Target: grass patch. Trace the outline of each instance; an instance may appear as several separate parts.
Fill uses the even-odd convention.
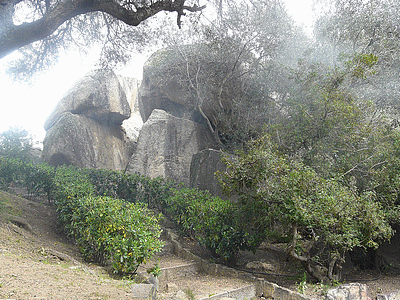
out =
[[[0,191],[0,214],[6,212],[6,205],[9,201],[9,197],[2,191]]]
[[[184,292],[188,298],[190,300],[194,300],[195,298],[195,296],[192,290],[190,289],[185,289]]]

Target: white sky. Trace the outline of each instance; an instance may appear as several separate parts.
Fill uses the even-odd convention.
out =
[[[12,82],[5,73],[5,64],[12,58],[12,54],[0,60],[0,133],[11,127],[17,126],[29,130],[36,140],[43,141],[45,134],[43,124],[58,102],[77,80],[81,78],[94,67],[96,56],[85,57],[81,57],[75,53],[69,53],[62,57],[56,66],[40,75],[34,84],[30,86],[22,83]],[[306,26],[309,32],[311,32],[312,17],[312,0],[285,0],[289,12],[294,18],[298,22]],[[139,57],[122,71],[122,75],[140,79],[142,75],[142,71],[143,59]]]

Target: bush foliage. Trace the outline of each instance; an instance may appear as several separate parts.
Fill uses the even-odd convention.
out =
[[[172,183],[158,179],[152,180],[136,175],[126,175],[118,172],[102,170],[88,170],[70,166],[62,166],[55,168],[45,164],[37,165],[14,159],[0,157],[0,182],[2,190],[13,184],[25,187],[30,194],[45,194],[54,201],[58,215],[59,221],[68,235],[76,240],[85,258],[103,263],[110,263],[115,273],[131,274],[136,272],[138,266],[153,256],[156,252],[161,250],[163,244],[160,239],[161,231],[159,224],[160,216],[156,216],[147,207],[147,203],[154,205],[159,198],[168,192],[168,186]],[[126,197],[126,201],[117,197]]]
[[[267,236],[279,237],[279,241],[288,243],[288,254],[301,262],[310,275],[321,281],[335,280],[339,278],[341,266],[346,252],[352,250],[356,247],[365,248],[376,248],[383,240],[387,240],[392,236],[392,231],[382,206],[377,200],[374,192],[357,193],[356,188],[352,189],[343,185],[335,179],[324,179],[311,168],[296,160],[278,152],[267,136],[251,143],[247,152],[237,152],[237,159],[224,159],[229,169],[226,173],[219,175],[223,187],[228,194],[238,195],[241,209],[242,222],[247,225],[247,230],[257,236],[256,240],[260,242]]]
[[[6,188],[12,184],[25,186],[30,194],[46,194],[49,200],[53,200],[59,216],[60,223],[68,234],[76,240],[85,258],[111,264],[116,273],[135,273],[138,266],[161,249],[159,219],[147,207],[160,211],[176,223],[181,232],[195,239],[210,250],[213,255],[233,264],[242,250],[255,250],[266,239],[287,243],[289,255],[301,262],[309,274],[322,281],[338,279],[345,253],[356,248],[377,248],[382,241],[390,238],[392,234],[390,223],[398,223],[398,160],[399,136],[392,128],[380,127],[371,134],[372,130],[363,126],[361,115],[352,113],[351,101],[342,107],[354,118],[360,118],[351,123],[354,128],[345,127],[347,134],[343,141],[335,134],[336,142],[344,145],[350,141],[363,151],[367,148],[370,153],[368,160],[336,151],[328,168],[316,161],[329,152],[322,151],[332,138],[328,130],[309,143],[309,151],[302,150],[294,139],[292,145],[276,142],[276,136],[266,135],[247,144],[245,150],[237,152],[235,158],[226,158],[227,172],[219,174],[222,187],[227,194],[236,196],[236,200],[226,200],[211,196],[208,192],[180,187],[171,181],[159,178],[150,179],[140,175],[107,170],[82,169],[71,166],[50,167],[45,164],[39,165],[8,157],[0,157],[0,188]],[[337,129],[343,122],[341,113],[330,121]],[[289,122],[276,128],[275,133],[293,125]],[[304,140],[310,139],[307,128]],[[365,147],[367,139],[372,146]],[[311,151],[316,155],[310,159]],[[300,116],[296,122],[303,122]]]
[[[216,256],[222,258],[228,262],[234,263],[240,250],[255,250],[254,236],[249,234],[243,227],[238,207],[228,200],[224,200],[217,197],[212,197],[210,193],[206,191],[200,191],[196,189],[176,189],[173,193],[172,197],[168,198],[167,205],[166,214],[176,223],[183,233],[196,239],[201,244],[205,246]]]
[[[71,222],[68,227],[70,232],[75,238],[85,258],[91,260],[96,260],[104,263],[111,259],[112,266],[115,272],[122,273],[131,274],[135,273],[139,265],[151,257],[162,248],[163,244],[160,239],[161,231],[158,223],[159,218],[155,216],[148,210],[144,204],[136,204],[128,203],[119,199],[102,196],[88,196],[78,199],[73,202],[68,200],[58,203],[57,207],[71,212]]]

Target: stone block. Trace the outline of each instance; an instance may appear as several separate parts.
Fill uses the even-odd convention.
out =
[[[381,294],[377,295],[376,300],[400,300],[400,292],[395,292],[393,293],[385,294]]]
[[[368,291],[368,287],[364,284],[358,283],[348,283],[350,284],[345,284],[341,285],[336,288],[332,289],[329,290],[326,297],[326,300],[371,300],[371,296],[370,298]]]
[[[265,298],[273,298],[275,295],[275,289],[279,287],[276,284],[265,281],[263,282],[262,293]]]
[[[173,300],[188,300],[189,298],[186,293],[181,290],[179,290],[175,295],[173,298]]]
[[[137,284],[133,285],[131,289],[132,293],[132,299],[141,300],[155,300],[156,298],[156,290],[153,284],[147,284],[141,283],[143,284]]]
[[[244,287],[229,291],[228,293],[228,297],[230,298],[239,299],[251,299],[255,297],[256,295],[256,289],[254,284],[250,284],[250,285]]]
[[[213,137],[206,126],[194,122],[186,119],[178,118],[169,114],[162,110],[155,109],[141,129],[138,140],[135,152],[131,159],[127,168],[127,173],[137,173],[151,178],[160,177],[171,179],[178,183],[182,183],[189,188],[190,178],[190,167],[193,155],[206,148],[210,147],[213,143]]]
[[[291,291],[287,289],[276,285],[275,287],[274,296],[273,294],[273,299],[278,300],[287,300],[291,299],[292,295],[292,291]]]

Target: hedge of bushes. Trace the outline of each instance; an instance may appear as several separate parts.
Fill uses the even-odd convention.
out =
[[[97,174],[97,171],[80,169],[72,166],[55,168],[45,165],[35,165],[14,160],[1,158],[0,163],[0,184],[3,189],[8,187],[11,183],[28,188],[28,192],[34,194],[44,193],[54,201],[60,222],[67,234],[76,240],[85,258],[89,260],[95,260],[101,263],[110,263],[115,272],[131,274],[136,272],[137,266],[152,257],[154,253],[162,249],[163,244],[160,239],[161,231],[159,224],[160,216],[156,216],[153,212],[148,209],[144,203],[130,203],[124,200],[99,194],[99,192],[106,194],[112,194],[112,190],[107,191],[104,186],[100,189],[102,185],[93,174]],[[108,176],[120,176],[115,172],[104,172],[111,174]]]
[[[68,230],[75,238],[86,260],[95,260],[105,264],[110,261],[114,271],[120,273],[131,274],[135,273],[139,265],[151,257],[162,248],[163,242],[159,239],[161,232],[159,225],[159,217],[153,214],[141,203],[135,204],[126,202],[119,199],[102,196],[88,196],[70,201],[72,199],[67,197],[66,201],[58,202],[57,208],[70,213],[63,215],[72,221],[68,226]]]
[[[197,240],[215,255],[229,263],[235,263],[240,250],[255,250],[254,236],[249,233],[242,222],[241,212],[237,205],[228,200],[224,200],[218,197],[214,197],[207,191],[202,191],[195,189],[174,189],[172,196],[167,199],[165,213],[177,224],[181,232]]]
[[[228,201],[212,196],[207,192],[179,187],[174,182],[160,178],[152,179],[136,174],[129,174],[108,170],[82,169],[71,166],[63,166],[56,168],[45,165],[33,165],[3,158],[0,162],[0,184],[5,188],[12,182],[23,185],[33,194],[45,193],[55,203],[60,222],[67,234],[76,239],[85,257],[103,262],[111,259],[115,272],[134,272],[137,266],[162,247],[158,239],[160,230],[155,217],[146,207],[155,208],[174,221],[181,232],[197,240],[215,255],[229,262],[234,262],[240,250],[254,250],[252,235],[248,233],[241,222],[240,213],[235,205]],[[136,236],[128,234],[130,229],[139,226],[134,217],[142,222],[141,233]],[[125,224],[126,228],[122,231],[110,226],[113,231],[106,231],[111,224]],[[127,233],[128,241],[123,237]],[[138,217],[138,211],[142,217]]]

